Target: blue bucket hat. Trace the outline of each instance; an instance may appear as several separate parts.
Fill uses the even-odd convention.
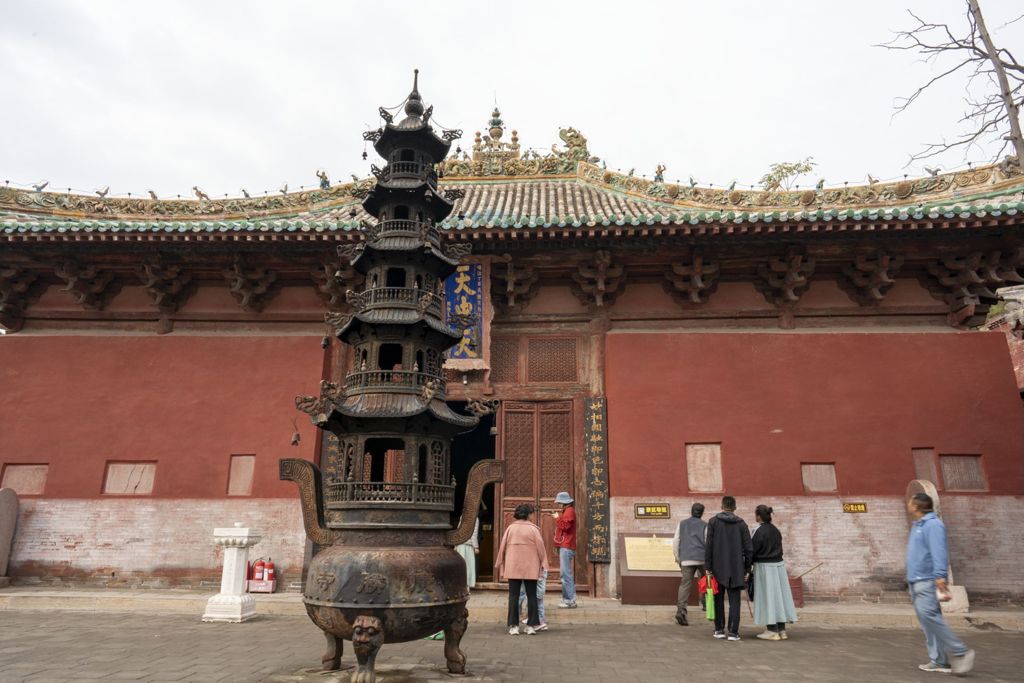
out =
[[[557,494],[554,500],[555,503],[562,504],[572,504],[574,501],[568,492],[562,491]]]

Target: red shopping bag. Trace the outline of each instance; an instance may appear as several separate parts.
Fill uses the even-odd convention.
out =
[[[706,574],[700,578],[698,582],[698,590],[702,593],[718,594],[720,590],[718,583],[714,576],[710,577],[711,586],[708,590],[708,581],[709,577]]]

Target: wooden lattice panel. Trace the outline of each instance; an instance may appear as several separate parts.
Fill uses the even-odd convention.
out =
[[[534,417],[533,413],[506,412],[504,430],[505,439],[504,446],[504,455],[507,465],[505,495],[511,497],[534,497],[533,474],[534,459],[533,454],[534,428]]]
[[[527,381],[531,383],[550,382],[576,382],[578,377],[577,365],[578,361],[577,342],[576,338],[559,338],[537,337],[528,340],[527,372]]]
[[[446,477],[444,451],[444,447],[441,442],[433,441],[431,447],[431,478],[429,483],[434,484],[447,484]]]
[[[401,482],[405,480],[404,473],[404,464],[405,454],[403,450],[388,450],[385,454],[385,468],[384,481],[389,482]]]
[[[540,475],[541,485],[540,498],[554,497],[559,491],[569,491],[572,496],[573,487],[571,447],[572,431],[571,413],[567,410],[563,412],[541,412],[540,417]]]
[[[515,337],[494,337],[491,344],[490,364],[491,368],[491,381],[497,383],[515,383],[519,381],[519,339]]]

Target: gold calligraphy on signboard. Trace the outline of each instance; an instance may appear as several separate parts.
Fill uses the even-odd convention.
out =
[[[584,420],[585,465],[587,485],[587,506],[589,535],[588,542],[588,555],[591,562],[598,563],[607,563],[611,562],[610,547],[610,524],[606,430],[606,406],[604,397],[595,397],[586,400]]]
[[[868,510],[866,502],[856,502],[854,503],[843,503],[843,513],[866,513]]]

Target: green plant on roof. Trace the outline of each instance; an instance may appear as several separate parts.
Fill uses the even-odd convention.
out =
[[[778,162],[770,165],[768,172],[762,176],[759,182],[763,189],[767,191],[790,190],[794,183],[799,177],[812,171],[816,164],[810,156],[801,161],[789,162]]]

